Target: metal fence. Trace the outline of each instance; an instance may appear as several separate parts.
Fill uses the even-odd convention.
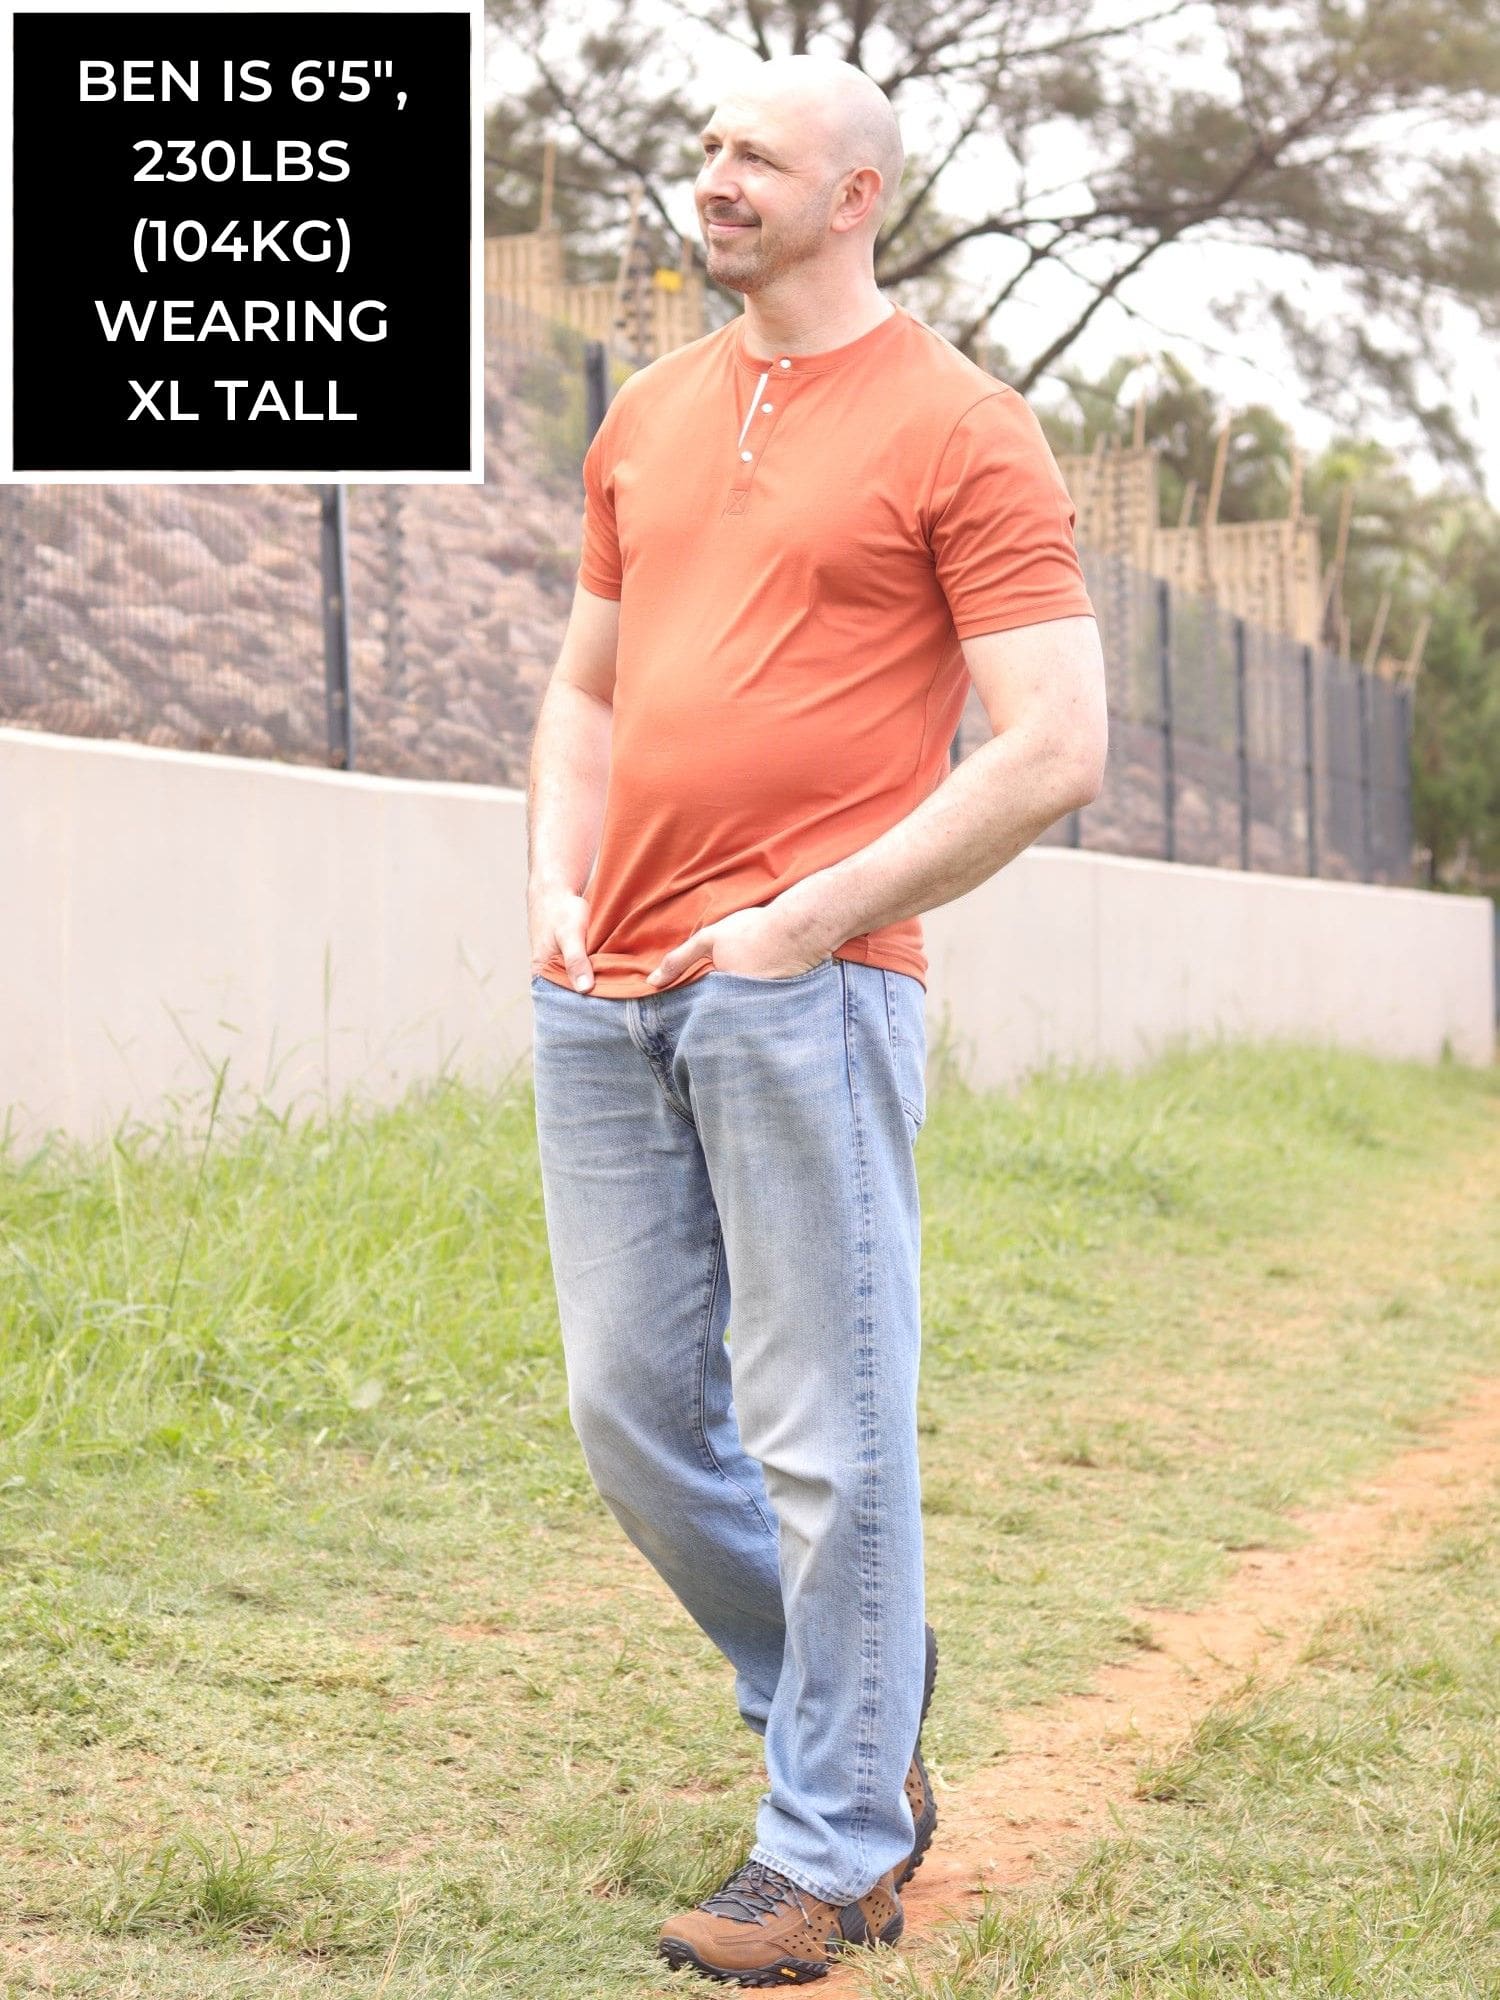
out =
[[[597,344],[491,297],[486,303],[484,486],[0,486],[0,720],[12,725],[397,775],[524,786],[535,713],[562,636],[577,568],[582,454],[621,370]],[[1083,563],[1105,641],[1111,720],[1111,755],[1102,797],[1043,837],[1089,848],[1219,866],[1392,882],[1410,880],[1410,691],[1321,648],[1301,647],[1088,549]],[[990,732],[977,695],[970,700],[951,754],[968,755]]]
[[[484,486],[113,485],[0,485],[0,721],[23,727],[419,778],[522,785],[536,711],[565,624],[578,558],[580,471],[588,434],[583,341],[566,328],[496,309],[486,330]]]
[[[1327,648],[1303,645],[1227,613],[1209,599],[1182,593],[1114,558],[1083,550],[1082,563],[1103,636],[1110,717],[1110,757],[1100,799],[1051,828],[1044,841],[1202,865],[1405,884],[1412,878],[1410,688],[1371,674]],[[990,733],[982,708],[971,698],[960,731],[959,755]]]

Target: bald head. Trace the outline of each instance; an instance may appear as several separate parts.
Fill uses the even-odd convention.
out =
[[[823,55],[802,54],[772,58],[737,76],[729,101],[746,110],[760,108],[789,117],[817,143],[829,186],[863,168],[872,168],[880,175],[880,192],[874,207],[871,235],[877,232],[892,204],[904,165],[904,151],[896,116],[886,95],[869,76],[852,64]]]

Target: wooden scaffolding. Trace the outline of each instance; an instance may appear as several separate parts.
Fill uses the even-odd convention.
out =
[[[616,361],[635,369],[707,331],[703,277],[694,266],[690,244],[685,239],[677,268],[660,266],[644,210],[644,184],[633,182],[624,245],[614,281],[575,283],[567,278],[564,241],[553,211],[554,147],[548,142],[544,155],[539,224],[533,232],[485,238],[486,322],[501,326],[527,317],[560,321],[609,346]]]
[[[1141,423],[1137,422],[1137,440],[1128,446],[1106,434],[1089,454],[1059,454],[1058,463],[1076,509],[1076,533],[1080,546],[1122,558],[1143,573],[1166,579],[1173,589],[1211,600],[1224,612],[1300,644],[1327,645],[1348,656],[1351,635],[1341,599],[1353,491],[1345,493],[1335,554],[1326,568],[1322,564],[1318,523],[1302,511],[1302,467],[1295,457],[1288,515],[1280,520],[1223,523],[1218,517],[1230,435],[1228,422],[1220,432],[1211,482],[1200,520],[1193,521],[1196,488],[1188,486],[1179,522],[1165,525],[1159,519],[1158,452],[1140,441]],[[1375,619],[1364,668],[1388,679],[1414,679],[1427,635],[1421,631],[1410,655],[1403,660],[1380,651],[1388,600]]]

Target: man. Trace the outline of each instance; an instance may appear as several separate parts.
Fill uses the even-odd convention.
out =
[[[851,65],[803,55],[766,62],[722,102],[705,129],[696,196],[710,275],[746,298],[739,319],[640,370],[621,386],[587,455],[580,587],[535,735],[529,802],[529,913],[538,1145],[574,1425],[600,1496],[733,1667],[739,1713],[764,1738],[767,1778],[748,1859],[713,1896],[662,1926],[662,1954],[725,1981],[780,1985],[823,1976],[842,1940],[895,1942],[903,1922],[898,1889],[920,1860],[937,1816],[918,1741],[936,1661],[926,1621],[916,1428],[920,1223],[913,1149],[925,1112],[925,957],[918,914],[970,890],[1100,788],[1106,741],[1102,664],[1063,483],[1029,408],[875,287],[872,250],[903,166],[895,116],[880,89]],[[996,736],[947,775],[948,749],[972,677]]]

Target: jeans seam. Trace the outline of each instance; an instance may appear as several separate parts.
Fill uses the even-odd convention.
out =
[[[906,1038],[901,1034],[888,971],[882,967],[882,981],[885,998],[888,1035],[896,1078],[897,1090],[904,1112],[911,1122],[913,1129],[910,1136],[914,1142],[924,1122],[923,1115],[901,1085],[901,1051]]]
[[[724,1266],[723,1226],[716,1219],[713,1226],[714,1254],[699,1344],[699,1368],[696,1399],[693,1413],[695,1436],[706,1465],[747,1501],[774,1542],[778,1540],[777,1527],[767,1517],[758,1500],[726,1471],[714,1452],[708,1437],[706,1421],[706,1377],[715,1303]]]
[[[858,1195],[858,1227],[856,1251],[855,1402],[859,1473],[857,1511],[861,1621],[861,1677],[855,1763],[856,1801],[851,1833],[856,1850],[863,1858],[871,1804],[876,1737],[874,1726],[880,1683],[880,1662],[878,1650],[880,1580],[875,1526],[878,1518],[878,1459],[871,1448],[875,1433],[870,1299],[873,1288],[871,1201],[862,1125],[855,1029],[859,1019],[859,1004],[846,972],[843,978],[846,1065],[849,1081],[853,1147]]]
[[[671,1111],[697,1135],[696,1121],[676,1098],[665,1080],[659,1067],[655,1042],[647,1027],[638,1001],[628,998],[622,1002],[625,1009],[624,1016],[628,1037],[644,1059],[666,1107]]]

